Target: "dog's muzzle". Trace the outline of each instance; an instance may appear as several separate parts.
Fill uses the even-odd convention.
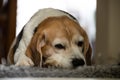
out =
[[[76,67],[84,66],[85,65],[85,61],[83,59],[79,58],[72,58],[70,64],[72,68],[78,68]],[[61,65],[55,66],[57,65],[49,63],[45,64],[45,63],[47,59],[43,57],[43,60],[42,67],[46,68],[51,67],[64,67],[64,64],[63,66]],[[69,67],[70,67],[70,66],[69,65]]]

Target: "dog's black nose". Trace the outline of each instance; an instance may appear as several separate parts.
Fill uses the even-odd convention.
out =
[[[80,59],[74,58],[72,61],[73,68],[74,66],[75,68],[79,66],[83,66],[85,63],[83,59]]]

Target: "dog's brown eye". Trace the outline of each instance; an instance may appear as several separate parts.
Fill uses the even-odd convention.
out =
[[[66,47],[61,44],[57,44],[54,46],[58,49],[66,49],[64,48]]]
[[[80,47],[83,45],[83,41],[80,41],[76,44]]]

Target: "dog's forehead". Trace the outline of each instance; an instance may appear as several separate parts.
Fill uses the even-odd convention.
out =
[[[64,37],[69,38],[76,36],[82,36],[82,31],[80,25],[76,22],[72,20],[67,17],[61,17],[57,18],[49,18],[49,21],[48,19],[45,26],[47,26],[44,30],[44,32],[47,34],[45,35],[49,35],[47,36],[53,39],[57,37],[62,38]]]

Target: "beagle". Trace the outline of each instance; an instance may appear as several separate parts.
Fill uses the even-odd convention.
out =
[[[50,67],[65,68],[76,68],[80,66],[91,65],[91,51],[92,53],[91,47],[89,42],[88,37],[86,33],[75,18],[70,14],[66,12],[57,9],[49,8],[45,8],[47,9],[42,9],[35,13],[28,22],[23,28],[19,35],[15,39],[9,51],[8,56],[8,62],[9,64],[13,64],[17,66],[32,66],[47,67],[52,66]]]

